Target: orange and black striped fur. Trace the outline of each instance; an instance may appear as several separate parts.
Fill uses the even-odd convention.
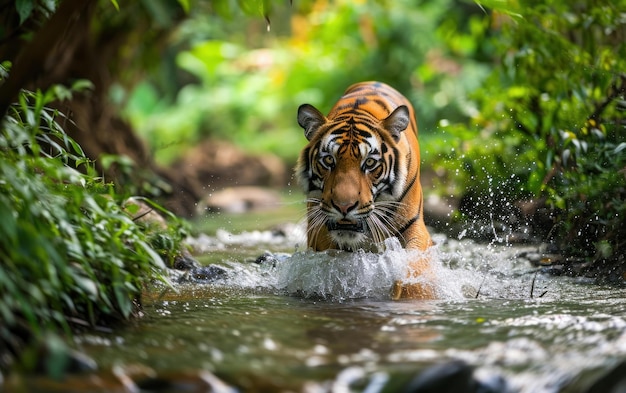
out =
[[[406,248],[425,250],[433,243],[423,221],[423,198],[420,180],[420,154],[417,136],[417,127],[413,108],[406,98],[388,85],[378,82],[363,82],[350,86],[326,116],[309,104],[301,105],[298,111],[298,123],[302,127],[309,142],[300,155],[296,169],[296,177],[307,195],[307,227],[308,246],[314,250],[338,249],[347,250],[379,248],[388,237],[397,237]],[[433,298],[432,285],[407,285],[398,281],[393,289],[393,297]],[[422,258],[411,263],[408,270],[411,277],[430,273],[429,261]]]

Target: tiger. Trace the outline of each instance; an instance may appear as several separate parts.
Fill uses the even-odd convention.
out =
[[[417,137],[418,129],[413,107],[403,95],[385,83],[371,81],[357,83],[349,87],[326,116],[310,104],[303,104],[298,107],[297,120],[309,142],[300,152],[295,169],[295,177],[306,195],[307,246],[314,251],[336,249],[348,251],[365,250],[378,250],[387,238],[397,237],[405,249],[427,250],[433,243],[423,220],[423,194],[420,179],[420,151]],[[410,284],[398,279],[391,290],[391,298],[435,298],[433,280],[421,284]],[[409,263],[407,277],[432,277],[432,268],[426,256]]]

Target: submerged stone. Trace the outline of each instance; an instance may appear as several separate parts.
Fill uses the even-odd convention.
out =
[[[405,392],[426,393],[502,393],[508,391],[506,380],[498,375],[488,375],[477,379],[474,367],[461,360],[453,360],[448,362],[429,367],[413,379],[403,391]]]
[[[187,271],[177,277],[176,280],[179,283],[210,283],[226,277],[227,275],[227,270],[219,266],[215,265],[209,265],[194,268]]]

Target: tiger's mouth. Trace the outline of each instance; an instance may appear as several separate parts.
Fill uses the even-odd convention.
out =
[[[326,221],[326,225],[329,231],[350,231],[364,233],[365,231],[365,225],[363,220],[350,221],[346,220],[341,220],[339,221]]]

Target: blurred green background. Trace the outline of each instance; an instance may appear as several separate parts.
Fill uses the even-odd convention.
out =
[[[446,145],[445,125],[467,121],[477,111],[475,102],[468,99],[468,94],[480,86],[493,67],[493,45],[489,42],[490,20],[485,10],[473,2],[446,0],[424,1],[297,1],[292,3],[274,2],[268,22],[258,14],[248,15],[236,5],[221,11],[213,4],[198,4],[171,37],[170,48],[160,60],[161,66],[129,91],[118,91],[120,100],[124,100],[124,112],[135,128],[148,140],[157,160],[164,165],[171,162],[204,137],[227,139],[251,152],[272,152],[292,165],[306,141],[295,120],[297,107],[306,101],[327,112],[350,84],[365,80],[379,80],[394,86],[415,104],[426,159]]]

